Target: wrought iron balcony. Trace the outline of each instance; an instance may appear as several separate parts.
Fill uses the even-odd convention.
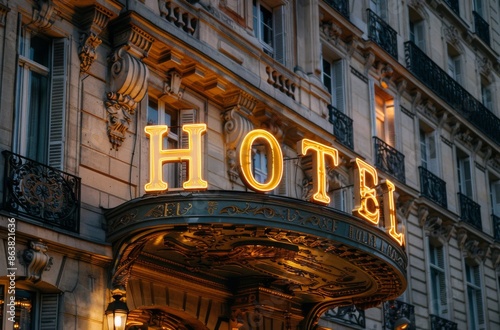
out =
[[[8,151],[2,151],[6,161],[5,165],[4,192],[3,208],[8,211],[29,217],[40,222],[74,232],[79,232],[80,196],[81,179],[77,177],[50,167]]]
[[[475,32],[478,37],[486,44],[490,47],[490,38],[489,25],[483,18],[480,14],[475,11],[473,11],[474,21]]]
[[[496,241],[500,241],[500,216],[498,216],[494,214],[492,214],[493,228],[494,234],[494,238]]]
[[[447,208],[447,204],[446,185],[445,181],[423,167],[419,167],[420,179],[420,188],[422,196],[423,196],[438,204],[444,208]]]
[[[373,41],[386,51],[390,55],[396,59],[397,59],[398,55],[397,48],[397,32],[387,23],[372,11],[373,10],[368,9],[368,35],[369,39]]]
[[[435,315],[430,315],[431,319],[431,330],[457,330],[457,323],[448,320]]]
[[[384,323],[383,330],[393,330],[395,322],[402,318],[406,318],[410,322],[408,327],[405,329],[410,330],[416,330],[415,319],[414,306],[410,304],[396,300],[391,300],[383,303]]]
[[[348,19],[349,19],[349,1],[347,0],[326,0],[324,1],[343,16]]]
[[[363,310],[359,310],[353,305],[350,306],[336,307],[327,311],[322,317],[323,319],[334,322],[341,323],[352,326],[358,326],[364,329],[366,324],[365,314]]]
[[[457,0],[444,0],[444,1],[452,10],[457,16],[460,16],[459,7],[459,1]]]
[[[329,116],[329,120],[333,125],[333,133],[339,142],[353,150],[354,147],[353,144],[353,120],[349,117],[334,107],[328,104]]]
[[[471,225],[480,230],[482,230],[482,226],[480,209],[480,205],[462,193],[458,193],[460,205],[460,217],[462,221]]]
[[[495,142],[500,144],[500,119],[485,107],[482,103],[477,100],[458,83],[435,63],[421,50],[412,42],[409,41],[405,43],[405,55],[406,65],[409,70],[430,89],[446,102],[481,131]]]
[[[374,139],[375,157],[375,163],[376,167],[385,172],[391,175],[395,178],[402,183],[405,183],[405,159],[404,155],[377,137],[373,137]]]

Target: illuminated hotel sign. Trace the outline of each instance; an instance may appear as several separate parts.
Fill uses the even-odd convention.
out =
[[[163,140],[169,131],[169,127],[165,125],[146,126],[145,131],[150,139],[150,180],[145,186],[145,192],[158,192],[168,190],[168,183],[163,181],[162,165],[168,163],[188,162],[187,180],[183,184],[183,188],[187,190],[206,190],[209,184],[202,178],[202,136],[206,131],[206,124],[188,124],[183,126],[183,130],[188,136],[188,147],[184,149],[163,149]],[[242,179],[247,187],[257,192],[267,192],[276,188],[280,183],[283,173],[283,156],[280,145],[276,139],[270,132],[260,129],[250,131],[243,139],[239,149],[239,160]],[[353,213],[357,216],[366,220],[370,223],[378,226],[380,221],[380,205],[376,192],[376,187],[381,186],[383,191],[383,211],[387,232],[402,246],[404,235],[397,232],[394,197],[395,186],[390,180],[385,180],[379,185],[377,171],[367,163],[357,158],[351,162],[355,165],[355,195],[355,206]],[[312,202],[326,205],[330,203],[330,198],[327,194],[327,173],[326,164],[328,160],[334,167],[338,166],[338,152],[335,148],[307,139],[303,139],[297,143],[297,152],[301,155],[312,154],[313,166],[313,189]],[[267,156],[269,163],[269,173],[265,182],[261,183],[255,179],[252,169],[252,147],[257,140],[267,146]]]

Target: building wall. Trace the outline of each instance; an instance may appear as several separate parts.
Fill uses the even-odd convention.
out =
[[[358,157],[375,166],[376,160],[372,137],[376,134],[375,93],[394,101],[394,149],[404,154],[404,182],[381,170],[379,175],[396,183],[399,229],[404,232],[408,259],[408,289],[398,300],[414,306],[415,329],[429,329],[432,300],[430,283],[429,238],[437,236],[445,250],[448,313],[445,318],[455,323],[458,329],[472,329],[465,279],[465,262],[479,265],[485,321],[478,329],[500,328],[499,307],[499,267],[500,244],[492,218],[491,182],[500,178],[499,141],[484,132],[406,68],[405,42],[410,38],[409,14],[419,16],[424,22],[425,54],[444,71],[448,71],[448,42],[460,56],[460,85],[481,103],[481,81],[489,83],[492,100],[491,113],[500,116],[499,82],[500,12],[496,1],[484,1],[484,17],[489,25],[490,47],[475,32],[472,1],[458,1],[460,14],[456,15],[444,1],[387,1],[387,22],[396,32],[398,56],[394,59],[375,41],[369,39],[368,1],[351,1],[348,5],[349,18],[344,17],[326,1],[261,1],[270,8],[285,4],[285,62],[280,63],[264,53],[254,31],[251,1],[110,1],[77,3],[45,0],[36,2],[18,1],[3,2],[3,23],[0,28],[1,102],[0,149],[24,155],[15,140],[15,128],[19,113],[16,109],[19,66],[16,52],[19,26],[53,38],[67,38],[67,86],[63,170],[81,178],[80,223],[78,234],[58,229],[36,218],[3,211],[0,230],[4,251],[0,258],[0,264],[7,263],[8,218],[15,217],[17,225],[17,258],[33,242],[41,238],[48,250],[44,253],[52,258],[52,266],[44,268],[41,280],[28,280],[28,264],[18,269],[19,284],[39,292],[57,292],[61,294],[59,327],[65,329],[94,329],[102,327],[104,309],[110,300],[109,287],[113,250],[106,238],[107,223],[103,211],[144,195],[149,175],[149,141],[143,130],[148,121],[148,100],[161,99],[174,110],[195,109],[198,121],[208,125],[204,146],[205,163],[204,174],[210,189],[244,191],[246,187],[239,177],[230,181],[230,149],[233,137],[229,128],[231,111],[247,114],[244,122],[252,128],[265,128],[275,133],[290,159],[297,157],[295,143],[303,136],[338,148],[342,160],[336,172],[344,179],[343,189],[353,184],[351,159]],[[111,144],[108,131],[111,112],[124,109],[111,107],[108,92],[118,92],[123,75],[114,56],[120,47],[149,69],[143,95],[134,100],[134,110],[120,146]],[[322,82],[322,58],[342,60],[345,114],[352,119],[354,148],[345,147],[334,135],[327,105],[331,103],[331,96]],[[446,208],[421,194],[419,168],[422,159],[419,132],[422,127],[435,131],[437,158],[436,175],[446,183]],[[461,216],[457,170],[457,148],[470,155],[470,167],[473,183],[472,198],[480,207],[481,231],[468,224]],[[302,180],[309,176],[302,162],[289,159],[286,196],[303,199],[309,193]],[[197,23],[192,35],[167,20],[164,6],[177,7]],[[82,43],[93,32],[100,43],[91,50],[97,55],[88,69],[81,70]],[[384,328],[384,308],[380,306],[364,311],[366,329]],[[106,18],[104,23],[92,21],[95,3]],[[326,319],[319,323],[326,328],[351,328]],[[124,32],[132,33],[137,26],[144,43],[138,43]],[[176,69],[182,77],[178,90],[171,78]],[[0,177],[0,195],[6,196],[6,177]],[[232,102],[231,97],[244,92],[245,101]],[[0,271],[1,284],[8,284],[5,271]],[[387,89],[380,86],[384,76],[390,81]],[[346,212],[351,212],[352,196],[348,196]],[[0,163],[0,174],[5,170],[5,163]],[[45,8],[56,9],[46,15]],[[5,330],[12,325],[4,320]]]

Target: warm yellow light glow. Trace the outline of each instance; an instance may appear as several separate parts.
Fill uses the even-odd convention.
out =
[[[327,193],[327,178],[326,163],[327,157],[332,160],[335,167],[338,165],[338,152],[335,148],[307,139],[300,140],[297,145],[297,152],[301,155],[306,155],[308,151],[314,152],[313,161],[313,194],[312,199],[319,203],[326,204],[330,204],[330,199]]]
[[[354,172],[355,177],[354,184],[354,190],[359,193],[355,195],[355,207],[353,211],[357,215],[375,224],[379,223],[380,216],[379,205],[376,194],[376,187],[378,183],[378,176],[376,170],[367,163],[357,158],[356,161],[357,167]]]
[[[164,125],[145,126],[145,131],[150,139],[150,180],[145,186],[145,192],[151,192],[163,191],[168,189],[168,184],[163,181],[163,174],[162,167],[164,163],[172,163],[185,161],[188,162],[188,180],[183,183],[183,189],[207,189],[208,185],[206,181],[202,179],[202,142],[201,137],[206,131],[206,124],[187,124],[183,126],[183,131],[188,134],[188,149],[176,149],[164,150],[162,146],[163,137],[167,135],[169,130],[168,126]]]
[[[261,129],[257,129],[251,131],[246,135],[241,143],[239,154],[239,158],[242,178],[250,189],[260,192],[266,192],[275,189],[280,183],[283,173],[283,158],[281,148],[277,140],[270,132]],[[266,182],[262,183],[258,182],[255,178],[252,171],[252,146],[256,140],[262,140],[268,147],[267,151],[268,167],[268,176]]]
[[[121,316],[117,315],[116,314],[114,321],[114,323],[115,327],[119,327],[122,326],[122,321]]]
[[[395,185],[388,180],[383,180],[382,185],[384,192],[383,196],[384,206],[384,217],[386,220],[389,216],[390,222],[390,226],[391,227],[387,228],[387,219],[384,225],[391,236],[401,245],[403,245],[404,239],[404,235],[401,233],[397,233],[397,223],[395,207],[394,198]]]

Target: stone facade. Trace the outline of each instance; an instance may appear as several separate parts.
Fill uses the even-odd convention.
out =
[[[104,312],[117,285],[126,287],[130,329],[213,329],[219,315],[227,315],[233,329],[393,329],[397,319],[408,318],[412,329],[500,329],[500,147],[500,11],[497,1],[393,0],[369,1],[295,0],[153,0],[131,1],[0,0],[0,146],[5,161],[0,162],[0,241],[0,277],[0,301],[4,300],[0,329],[15,329],[7,311],[11,272],[32,313],[24,316],[33,329],[106,329]],[[241,139],[250,131],[261,128],[274,134],[284,155],[282,183],[268,194],[312,202],[314,160],[297,155],[297,143],[305,138],[336,148],[338,152],[338,166],[328,163],[326,177],[330,204],[325,206],[351,217],[356,206],[354,159],[361,159],[377,168],[379,181],[389,180],[395,184],[397,230],[404,234],[404,252],[407,259],[406,290],[398,297],[362,301],[364,310],[340,299],[326,307],[305,312],[295,305],[293,294],[279,287],[259,288],[256,294],[276,308],[245,305],[225,286],[212,287],[189,276],[201,267],[183,268],[185,277],[159,266],[167,260],[154,248],[159,241],[178,252],[191,245],[170,242],[140,233],[138,227],[129,227],[130,233],[119,232],[119,225],[135,223],[118,211],[155,197],[144,189],[150,177],[150,142],[143,129],[149,124],[167,124],[173,130],[163,142],[171,148],[187,148],[180,126],[189,123],[205,123],[207,127],[203,144],[203,175],[210,191],[247,192],[238,157]],[[166,164],[164,173],[170,192],[183,199],[182,183],[186,178],[186,164]],[[264,159],[253,175],[269,175],[265,150],[256,144],[253,161]],[[314,277],[298,273],[297,269],[289,270],[289,278]],[[44,177],[48,170],[39,163],[64,172]],[[11,223],[15,223],[15,251],[9,248],[13,238]],[[379,227],[384,236],[389,220],[385,218]],[[186,322],[201,315],[206,317],[194,325]],[[377,186],[377,195],[383,195],[383,184]],[[312,246],[294,242],[306,250]]]

